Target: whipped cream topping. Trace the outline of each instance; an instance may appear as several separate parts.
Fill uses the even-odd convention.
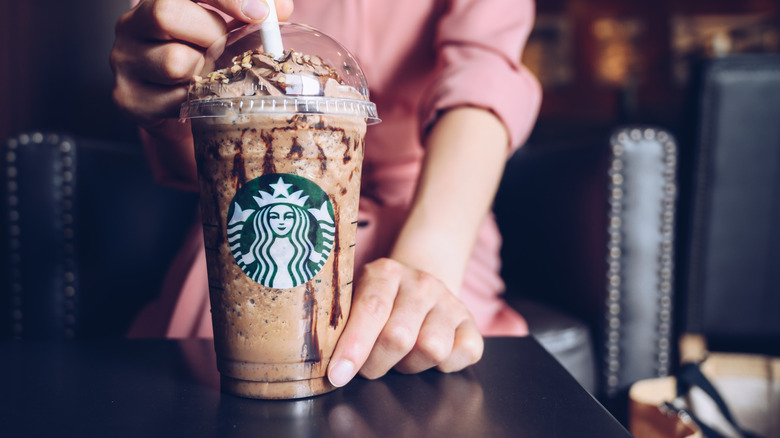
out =
[[[345,83],[335,69],[327,64],[318,56],[304,54],[288,49],[281,58],[277,60],[267,54],[255,49],[234,57],[232,66],[211,72],[205,77],[196,76],[189,86],[190,100],[253,96],[318,96],[362,100],[366,99],[359,91]]]

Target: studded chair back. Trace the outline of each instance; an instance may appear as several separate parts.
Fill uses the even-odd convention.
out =
[[[608,224],[606,288],[606,327],[602,344],[605,352],[604,389],[608,394],[625,393],[632,383],[650,377],[666,376],[672,371],[673,337],[674,244],[677,191],[677,145],[675,139],[665,130],[650,128],[630,128],[617,130],[611,141],[608,193]]]
[[[0,338],[50,339],[122,336],[136,313],[143,305],[158,294],[162,279],[195,214],[197,202],[195,194],[186,194],[162,188],[153,182],[139,144],[72,138],[61,134],[35,132],[18,135],[3,144],[0,216]]]
[[[640,379],[670,374],[673,351],[673,284],[675,204],[677,189],[677,143],[664,129],[645,127],[628,127],[615,130],[610,141],[545,149],[537,147],[519,151],[510,159],[494,208],[504,241],[502,255],[508,292],[561,310],[587,323],[594,348],[595,394],[604,402],[625,397],[631,384]],[[539,333],[529,319],[531,333],[541,339],[557,339],[559,344],[574,338],[570,328],[558,336],[548,333],[556,326],[546,321],[544,333]]]

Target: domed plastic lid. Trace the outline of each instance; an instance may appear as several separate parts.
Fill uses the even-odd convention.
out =
[[[182,105],[180,115],[182,119],[206,117],[225,117],[264,114],[299,114],[314,113],[365,118],[368,124],[379,123],[376,107],[369,99],[368,85],[364,74],[354,56],[339,43],[322,32],[306,25],[291,23],[279,23],[285,53],[276,59],[264,51],[259,24],[247,25],[233,31],[212,46],[206,53],[206,65],[202,74],[190,82],[188,100]]]

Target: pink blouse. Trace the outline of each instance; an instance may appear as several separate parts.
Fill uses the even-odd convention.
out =
[[[393,1],[349,0],[295,0],[295,9],[291,21],[308,24],[322,30],[346,46],[356,57],[365,71],[370,86],[371,100],[376,103],[382,124],[370,126],[367,133],[359,219],[369,225],[358,229],[356,253],[356,270],[367,262],[388,255],[410,204],[425,151],[421,143],[421,134],[443,110],[460,106],[485,108],[500,118],[506,126],[514,149],[524,141],[534,124],[541,99],[539,84],[518,61],[531,28],[534,14],[532,0],[397,0]],[[204,249],[200,226],[196,223],[170,270],[159,298],[140,314],[130,332],[132,337],[211,337],[211,329]],[[471,311],[483,335],[526,335],[526,322],[500,298],[505,286],[499,276],[501,239],[493,217],[489,215],[482,224],[459,296]],[[159,146],[151,138],[145,138],[145,148],[159,182],[195,189],[195,181],[183,181],[160,165]]]

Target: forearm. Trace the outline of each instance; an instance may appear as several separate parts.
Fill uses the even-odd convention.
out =
[[[426,142],[426,156],[415,196],[407,219],[401,231],[391,254],[392,258],[417,269],[428,272],[443,281],[452,292],[458,293],[479,229],[492,204],[504,166],[508,149],[508,135],[503,124],[490,112],[475,108],[459,108],[446,112],[435,124]]]
[[[141,136],[146,154],[157,181],[164,185],[184,190],[197,190],[197,177],[194,151],[189,123],[183,123],[173,119],[168,119],[155,126],[141,129]]]

